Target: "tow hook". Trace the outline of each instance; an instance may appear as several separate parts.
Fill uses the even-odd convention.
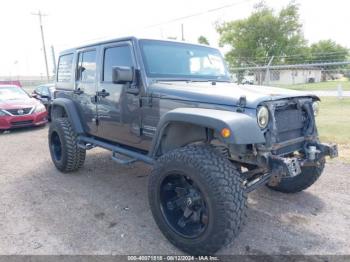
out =
[[[316,154],[321,153],[321,151],[316,148],[318,147],[314,146],[310,146],[304,150],[306,151],[308,158],[308,160],[313,161],[316,159]]]

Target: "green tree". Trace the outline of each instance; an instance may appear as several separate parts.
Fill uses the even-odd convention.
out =
[[[197,41],[198,41],[199,44],[208,45],[210,45],[208,39],[205,37],[201,35],[202,36],[199,36]]]
[[[226,59],[231,67],[242,66],[266,65],[271,57],[274,56],[273,64],[280,63],[295,63],[303,60],[308,56],[309,52],[306,41],[303,36],[302,31],[302,26],[299,20],[298,5],[293,1],[276,14],[275,11],[267,6],[262,2],[256,5],[252,14],[248,18],[224,23],[217,26],[217,30],[220,35],[220,46],[226,45],[232,47],[226,55]]]
[[[336,43],[336,42],[329,39],[330,40],[322,40],[318,42],[311,45],[310,50],[310,60],[314,62],[329,62],[342,61],[346,61],[349,55],[349,49]]]
[[[341,62],[349,60],[349,49],[336,43],[335,41],[329,39],[327,40],[321,40],[318,42],[311,45],[310,49],[310,53],[309,62],[313,63],[334,62]],[[332,77],[331,72],[341,72],[348,76],[349,74],[350,65],[329,65],[323,66],[324,72],[323,70],[323,74],[324,80],[328,73]]]

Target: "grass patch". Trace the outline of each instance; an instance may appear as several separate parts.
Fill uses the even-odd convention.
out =
[[[290,89],[299,90],[306,90],[310,91],[319,90],[337,90],[339,83],[342,87],[344,91],[350,91],[350,81],[346,78],[342,78],[344,79],[315,83],[300,84],[290,85],[279,85],[278,87]]]
[[[319,134],[322,142],[336,142],[339,146],[339,159],[348,163],[350,163],[350,98],[339,99],[335,98],[325,97],[321,99],[320,110],[319,114],[316,118]]]

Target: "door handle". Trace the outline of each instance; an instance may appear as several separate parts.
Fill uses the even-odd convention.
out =
[[[104,89],[100,90],[102,91],[97,91],[96,95],[102,97],[106,97],[110,95],[111,94]]]
[[[73,93],[79,95],[84,93],[84,91],[79,88],[77,88],[77,89],[73,91]]]

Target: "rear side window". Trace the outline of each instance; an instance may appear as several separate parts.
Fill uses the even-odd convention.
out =
[[[92,51],[88,51],[79,53],[78,65],[77,74],[77,80],[83,82],[93,82],[95,81],[96,73],[96,52],[97,51],[93,50]]]
[[[57,78],[57,82],[70,82],[72,77],[72,68],[73,54],[67,54],[69,55],[64,55],[60,56],[58,66]]]
[[[112,67],[117,66],[125,66],[132,67],[133,65],[131,51],[130,47],[125,45],[126,46],[121,46],[106,48],[104,52],[103,76],[103,81],[108,82],[112,82]]]

